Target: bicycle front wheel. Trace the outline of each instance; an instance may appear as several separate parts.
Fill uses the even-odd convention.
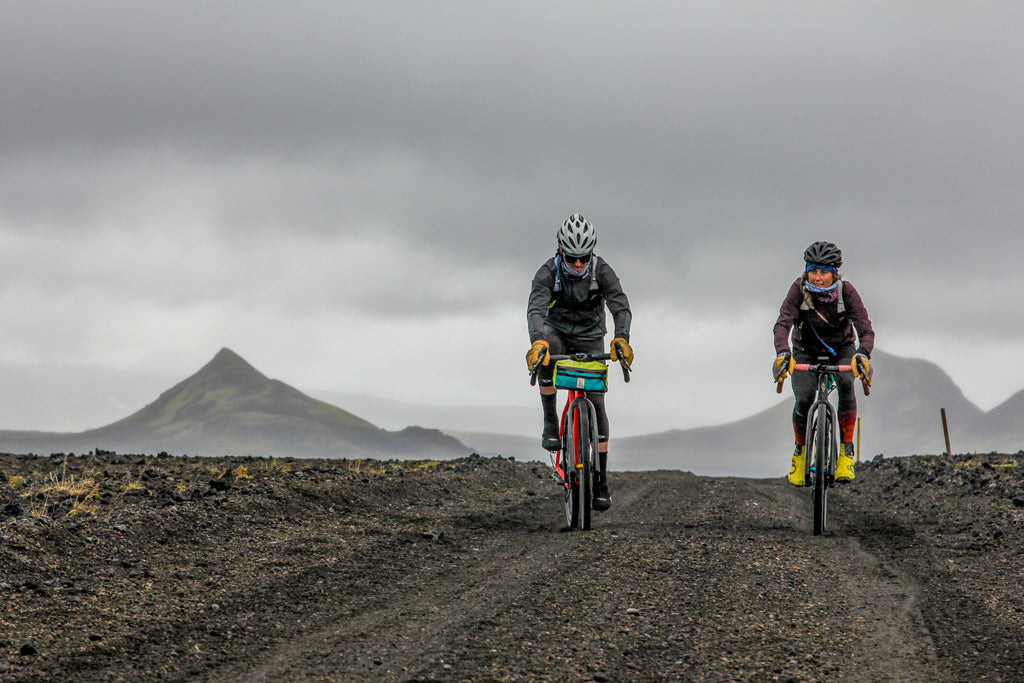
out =
[[[592,518],[593,492],[594,449],[596,444],[592,437],[591,404],[586,400],[582,398],[579,402],[578,415],[577,466],[580,509],[580,527],[584,530],[590,530]]]
[[[814,535],[821,535],[826,527],[829,466],[829,452],[831,437],[831,422],[827,406],[819,405],[815,410],[809,442],[811,446],[811,451],[808,455],[812,464],[813,528]]]
[[[580,492],[578,472],[575,466],[575,455],[578,442],[576,424],[576,411],[573,404],[566,412],[562,427],[564,436],[563,443],[563,449],[559,455],[561,468],[564,475],[563,491],[566,523],[569,529],[578,527],[580,518]]]

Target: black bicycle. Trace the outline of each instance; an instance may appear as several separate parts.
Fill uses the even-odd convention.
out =
[[[805,471],[804,485],[812,488],[813,512],[813,535],[820,535],[826,530],[828,491],[835,483],[839,443],[836,411],[828,398],[838,385],[836,374],[854,371],[852,365],[831,365],[827,356],[811,364],[792,364],[792,370],[817,373],[817,388],[815,397],[807,416]],[[864,372],[860,374],[865,395],[870,394],[870,381]],[[782,384],[780,380],[777,389],[781,392]]]
[[[550,355],[550,362],[555,362],[555,387],[569,391],[562,413],[560,427],[560,449],[556,452],[549,452],[554,472],[553,477],[563,490],[567,527],[590,530],[592,521],[593,488],[599,474],[598,452],[599,446],[596,409],[587,395],[588,391],[607,392],[607,367],[603,361],[610,360],[610,353],[576,353],[565,355]],[[531,370],[531,386],[536,383],[537,374],[545,356],[545,350]],[[618,353],[625,381],[629,382],[629,366],[622,357],[621,348]]]

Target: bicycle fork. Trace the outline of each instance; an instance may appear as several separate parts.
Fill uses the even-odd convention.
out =
[[[567,488],[574,486],[582,478],[578,471],[585,467],[585,460],[579,456],[580,443],[586,442],[596,449],[596,410],[584,393],[571,391],[564,407],[560,421],[562,442],[560,450],[556,453],[548,453],[553,468],[552,479],[558,484]],[[581,434],[581,426],[579,418],[579,409],[587,409],[591,434]],[[574,453],[565,452],[567,445],[572,445]],[[567,424],[570,414],[572,419],[572,424]],[[578,402],[584,404],[573,409]]]
[[[818,429],[823,429],[826,433],[825,446],[828,452],[822,457],[825,467],[824,476],[828,477],[826,486],[833,486],[834,468],[838,455],[835,436],[837,428],[837,421],[834,408],[827,399],[818,398],[814,402],[808,412],[806,433],[805,460],[805,486],[812,486],[818,474],[814,443]],[[824,408],[824,418],[816,426],[818,411]]]
[[[578,434],[579,425],[575,417],[576,413],[572,412],[574,424],[570,426],[566,425],[571,406],[576,397],[576,392],[570,391],[562,411],[560,422],[560,428],[561,446],[556,453],[549,452],[549,458],[553,467],[552,478],[559,486],[570,488],[572,484],[572,479],[569,471],[562,465],[568,461],[568,455],[565,451],[569,439],[566,438],[567,428],[573,430],[572,434]]]

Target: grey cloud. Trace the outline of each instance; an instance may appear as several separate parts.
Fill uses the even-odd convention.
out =
[[[65,265],[63,277],[116,291],[131,281],[135,294],[179,307],[221,297],[248,307],[348,309],[383,318],[481,311],[490,304],[519,306],[536,266],[553,251],[556,225],[573,209],[591,216],[600,231],[599,251],[617,268],[636,306],[667,305],[706,314],[772,309],[800,267],[800,253],[814,239],[833,239],[847,251],[849,277],[878,303],[881,322],[937,333],[946,314],[1011,335],[1016,329],[997,307],[974,296],[996,254],[1020,252],[1023,93],[1018,83],[1024,48],[1015,34],[1024,10],[1003,3],[709,3],[547,3],[3,3],[0,56],[11,67],[0,71],[0,229],[38,231],[103,256],[104,245],[137,244],[136,263],[104,274]],[[176,272],[152,267],[160,254],[148,252],[176,216],[194,224],[187,236],[199,251],[181,267],[196,274],[169,291],[146,282]],[[393,245],[390,259],[373,269],[378,279],[348,273],[346,244],[377,239]],[[949,296],[902,288],[902,280],[926,282]]]

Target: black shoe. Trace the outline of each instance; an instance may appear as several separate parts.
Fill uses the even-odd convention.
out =
[[[597,511],[607,511],[611,506],[611,499],[607,483],[597,482],[594,486],[592,508]]]
[[[542,449],[549,451],[559,451],[561,448],[561,438],[560,438],[557,425],[553,425],[545,424],[542,436]]]

